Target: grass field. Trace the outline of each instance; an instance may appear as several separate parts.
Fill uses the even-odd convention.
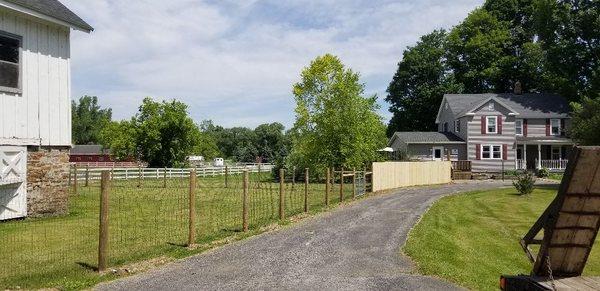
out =
[[[549,188],[536,189],[530,196],[518,196],[513,188],[498,190],[476,192],[443,198],[434,205],[411,232],[404,250],[417,264],[421,273],[442,277],[470,289],[483,290],[497,290],[500,274],[528,274],[531,270],[531,265],[520,246],[519,241],[555,196],[557,190]],[[600,275],[600,251],[597,246],[592,252],[585,270],[586,274]]]
[[[201,246],[196,249],[185,248],[188,234],[189,179],[169,179],[164,189],[162,180],[144,180],[140,188],[136,180],[122,181],[116,180],[112,182],[110,197],[109,226],[109,267],[117,267],[155,257],[181,258],[200,252],[212,246],[214,242],[227,238],[239,239],[262,231],[261,227],[274,223],[288,224],[290,220],[278,221],[279,184],[274,182],[269,174],[252,174],[249,187],[249,214],[250,232],[242,234],[242,175],[230,175],[226,189],[224,177],[198,178],[196,190],[196,243]],[[100,276],[96,273],[97,259],[99,200],[100,185],[96,182],[87,187],[80,187],[79,194],[71,196],[69,206],[70,214],[59,217],[13,221],[0,223],[0,280],[0,289],[56,287],[62,289],[82,289],[117,276],[112,274]],[[287,217],[304,212],[304,183],[293,184],[288,181],[285,185],[285,209]],[[309,208],[312,213],[325,210],[325,184],[311,183],[309,187]],[[331,206],[339,202],[339,183],[331,191]],[[352,185],[346,185],[344,189],[345,200],[352,197]]]

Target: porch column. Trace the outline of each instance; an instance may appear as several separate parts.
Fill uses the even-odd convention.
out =
[[[524,142],[523,147],[523,164],[526,171],[527,169],[527,146],[526,142]]]
[[[538,170],[541,169],[541,144],[536,145],[538,146],[538,153],[537,168]]]

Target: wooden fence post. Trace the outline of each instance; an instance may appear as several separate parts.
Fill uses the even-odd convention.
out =
[[[89,185],[89,165],[86,166],[85,181],[85,187],[88,187]]]
[[[189,175],[189,220],[188,247],[193,245],[195,242],[196,230],[195,226],[196,210],[195,204],[196,200],[195,198],[196,178],[196,169],[191,169]]]
[[[142,170],[141,166],[139,167],[138,168],[138,186],[136,187],[141,188],[142,186]]]
[[[279,192],[279,217],[282,221],[285,217],[285,202],[284,187],[285,171],[282,167],[279,172],[280,179]]]
[[[353,196],[354,200],[356,197],[356,170],[357,169],[353,168],[352,177],[352,182]]]
[[[107,264],[107,256],[109,237],[109,206],[110,184],[110,171],[102,171],[101,176],[101,192],[100,203],[99,226],[99,233],[98,256],[98,271],[101,272],[105,271]]]
[[[296,168],[295,165],[292,169],[292,189],[293,191],[295,184],[295,180]]]
[[[326,172],[326,178],[325,201],[325,205],[328,206],[329,204],[329,199],[330,185],[331,175],[331,171],[329,167],[327,167]]]
[[[225,167],[225,188],[228,188],[228,183],[229,169],[227,165]]]
[[[74,176],[73,187],[74,195],[77,195],[78,193],[78,168],[76,163],[74,166]]]
[[[167,169],[165,166],[163,174],[163,188],[167,188]]]
[[[344,169],[343,166],[340,170],[340,202],[342,202],[344,197],[344,178]]]
[[[243,217],[243,231],[246,232],[248,231],[248,191],[249,177],[248,170],[244,168],[243,177],[243,213],[242,211]]]
[[[309,210],[308,199],[308,195],[309,177],[309,169],[307,168],[305,168],[304,195],[304,212],[308,212]]]

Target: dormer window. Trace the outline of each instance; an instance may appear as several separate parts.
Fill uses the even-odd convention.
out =
[[[497,118],[497,116],[488,116],[486,117],[487,129],[487,133],[498,133]]]
[[[449,108],[449,104],[447,101],[445,104],[445,109],[447,110]]]
[[[22,38],[15,35],[0,31],[0,91],[15,93],[19,93],[21,84],[20,67],[21,59],[20,55]]]
[[[454,131],[456,132],[460,132],[460,120],[455,120],[454,123]]]
[[[495,108],[494,102],[490,102],[488,105],[488,110],[492,111],[496,109]]]

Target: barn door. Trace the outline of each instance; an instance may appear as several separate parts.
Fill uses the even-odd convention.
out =
[[[0,220],[4,220],[24,217],[27,215],[26,184],[26,167],[27,147],[4,146],[0,146]]]

